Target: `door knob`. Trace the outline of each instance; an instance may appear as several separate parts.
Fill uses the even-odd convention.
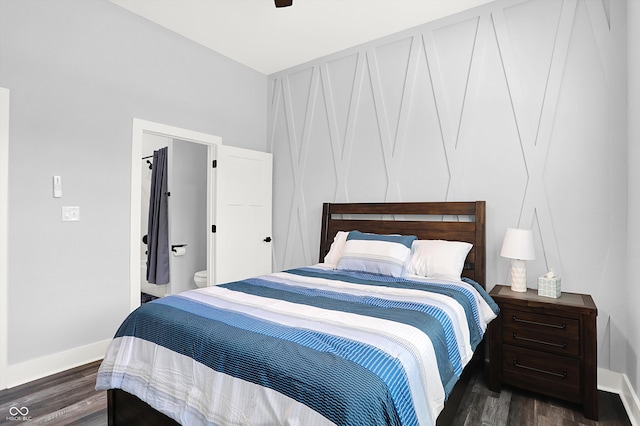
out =
[[[263,241],[269,243],[267,242],[271,242],[272,238],[271,240],[271,237],[267,237],[263,239]]]

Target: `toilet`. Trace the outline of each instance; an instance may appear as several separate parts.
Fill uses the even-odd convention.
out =
[[[197,271],[194,275],[194,281],[197,287],[204,288],[202,287],[207,287],[207,273],[206,269],[201,271]]]

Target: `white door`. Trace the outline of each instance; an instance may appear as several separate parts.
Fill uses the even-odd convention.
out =
[[[217,145],[215,149],[216,166],[214,170],[215,182],[213,186],[214,195],[211,199],[213,204],[215,232],[212,232],[213,240],[213,257],[209,275],[210,284],[219,284],[265,274],[272,273],[272,154],[222,145]]]

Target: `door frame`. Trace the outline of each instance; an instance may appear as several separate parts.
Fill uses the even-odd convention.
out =
[[[0,389],[6,389],[7,385],[8,357],[8,303],[7,299],[8,295],[8,198],[9,163],[8,159],[9,153],[9,109],[10,93],[9,89],[0,87]]]
[[[144,134],[152,134],[202,144],[208,145],[208,163],[211,164],[214,155],[213,147],[222,144],[222,138],[217,136],[154,122],[133,118],[131,177],[131,205],[130,228],[130,308],[131,312],[140,306],[140,291],[141,287],[140,276],[140,247],[142,243],[140,237],[140,220],[141,210],[140,201],[141,195],[142,147]],[[210,270],[209,260],[213,249],[212,238],[207,239],[207,269]],[[208,168],[207,179],[208,197],[210,197],[213,174],[212,168]],[[213,212],[211,208],[211,200],[207,200],[207,219],[212,223]]]

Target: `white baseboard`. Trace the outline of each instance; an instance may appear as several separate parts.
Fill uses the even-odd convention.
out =
[[[104,356],[111,339],[102,341],[35,359],[12,365],[7,365],[7,377],[6,384],[7,388],[13,387],[82,365],[102,359]]]
[[[640,400],[630,383],[626,374],[617,373],[607,369],[602,368],[598,368],[598,389],[605,391],[619,394],[622,402],[633,426],[640,426]]]

